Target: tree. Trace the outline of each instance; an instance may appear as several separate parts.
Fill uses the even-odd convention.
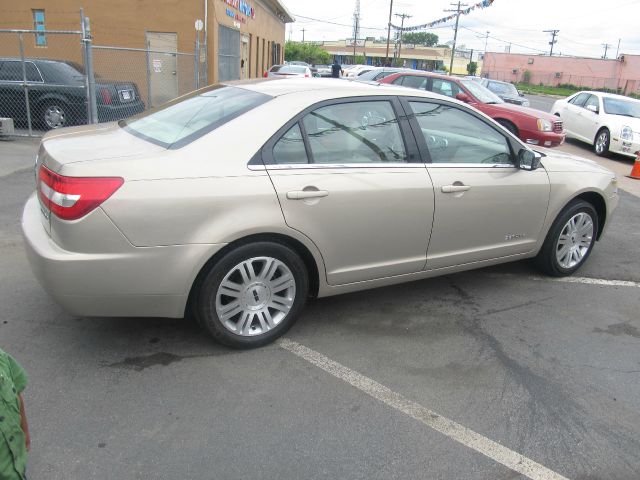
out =
[[[444,44],[439,44],[435,46],[438,48],[445,48],[449,49],[451,48],[450,45]]]
[[[468,73],[468,74],[472,76],[476,74],[477,68],[478,67],[477,62],[474,62],[472,61],[468,63],[466,68]]]
[[[431,47],[437,44],[439,39],[437,35],[432,33],[426,32],[407,32],[409,33],[404,33],[402,39],[403,43],[410,44],[421,45]]]
[[[331,54],[324,50],[319,46],[315,44],[290,41],[287,41],[285,45],[285,59],[288,61],[303,61],[312,64],[327,64],[331,63]]]
[[[366,57],[363,55],[356,55],[356,57],[354,59],[354,64],[358,65],[362,65],[366,64]]]

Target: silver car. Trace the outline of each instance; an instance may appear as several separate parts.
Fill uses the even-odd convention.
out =
[[[255,347],[276,339],[290,327],[308,299],[373,288],[533,257],[546,273],[557,276],[573,274],[585,261],[610,220],[618,200],[616,175],[590,161],[551,150],[535,152],[486,116],[460,102],[426,92],[394,87],[319,79],[292,79],[218,85],[199,90],[136,118],[115,123],[69,128],[49,133],[43,138],[36,163],[36,191],[27,201],[21,221],[32,270],[46,291],[71,313],[81,316],[142,316],[183,317],[191,312],[218,341],[234,347]]]

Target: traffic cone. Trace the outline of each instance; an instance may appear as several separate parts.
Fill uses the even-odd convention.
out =
[[[637,156],[635,161],[631,172],[629,176],[629,178],[631,178],[640,180],[640,151],[639,151],[637,152],[636,153],[636,157]]]

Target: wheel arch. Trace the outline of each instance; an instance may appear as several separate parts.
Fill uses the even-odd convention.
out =
[[[497,117],[493,119],[502,125],[503,124],[508,124],[512,126],[515,131],[515,135],[518,136],[520,135],[520,130],[514,121],[508,118],[501,117]]]
[[[589,192],[584,192],[576,196],[572,201],[576,199],[580,199],[585,201],[591,204],[594,208],[598,216],[598,230],[596,240],[599,240],[604,229],[605,223],[606,223],[607,213],[606,203],[604,197],[600,193],[592,191],[587,191]]]
[[[259,233],[250,235],[234,240],[226,245],[207,260],[198,272],[191,286],[188,297],[185,309],[185,314],[190,310],[196,292],[209,269],[225,255],[229,252],[238,247],[244,245],[259,242],[271,242],[280,244],[289,247],[299,255],[303,261],[307,270],[309,279],[309,295],[313,297],[317,296],[320,286],[320,269],[313,254],[302,242],[292,237],[278,233]]]

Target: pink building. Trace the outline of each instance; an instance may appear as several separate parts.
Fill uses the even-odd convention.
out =
[[[625,94],[633,93],[640,94],[640,55],[631,55],[621,54],[618,59],[600,59],[576,57],[564,57],[501,53],[487,53],[484,58],[481,75],[490,78],[514,83],[525,81],[525,72],[529,72],[529,82],[533,84],[541,84],[551,86],[556,86],[560,84],[571,84],[580,87],[618,89]]]

